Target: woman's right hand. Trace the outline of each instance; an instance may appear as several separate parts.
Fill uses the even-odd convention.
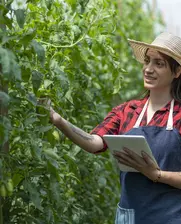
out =
[[[97,135],[92,135],[75,126],[66,120],[51,107],[51,101],[49,101],[47,105],[48,107],[49,105],[50,117],[50,122],[54,125],[66,136],[73,142],[80,147],[87,151],[87,152],[94,153],[98,151],[102,150],[103,146],[103,141],[101,137]]]
[[[56,111],[55,112],[51,105],[51,100],[45,97],[44,98],[40,98],[38,102],[38,105],[40,105],[47,109],[50,113],[50,122],[56,126],[61,117]]]

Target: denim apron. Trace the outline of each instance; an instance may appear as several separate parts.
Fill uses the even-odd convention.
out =
[[[120,172],[121,194],[120,202],[119,202],[117,210],[115,224],[181,224],[181,190],[166,184],[153,182],[145,176],[138,172]],[[133,128],[125,134],[134,135],[144,135],[161,170],[165,171],[180,172],[181,170],[181,137],[178,131],[173,126],[173,116],[174,100],[172,100],[170,108],[169,115],[166,127],[150,126],[140,126],[141,121],[146,110],[147,109],[148,101],[146,103]]]

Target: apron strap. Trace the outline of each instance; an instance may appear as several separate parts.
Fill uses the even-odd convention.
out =
[[[134,126],[132,127],[135,128],[139,128],[140,125],[143,117],[147,108],[147,106],[149,102],[149,97],[145,104],[136,122]]]
[[[169,117],[168,118],[166,130],[173,130],[173,117],[174,103],[174,99],[172,99],[169,113]]]
[[[168,118],[166,130],[173,130],[173,115],[174,103],[174,99],[172,99],[169,113],[169,117]],[[147,108],[149,101],[149,99],[148,99],[143,108],[134,126],[132,127],[135,128],[139,128],[140,125],[142,120]]]

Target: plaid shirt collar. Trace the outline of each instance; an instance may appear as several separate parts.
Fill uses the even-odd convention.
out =
[[[148,98],[149,97],[146,97],[138,102],[132,101],[129,106],[130,107],[133,109],[135,109],[136,113],[139,114],[140,114]],[[174,112],[178,112],[180,109],[181,108],[181,104],[177,101],[175,99],[174,108]],[[171,102],[171,101],[167,103],[165,107],[161,108],[159,111],[168,111],[170,110]]]

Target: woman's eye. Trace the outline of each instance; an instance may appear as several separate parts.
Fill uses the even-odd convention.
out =
[[[157,62],[157,66],[162,67],[164,66],[164,63],[162,62]]]
[[[146,64],[150,63],[149,62],[149,59],[146,59],[145,57],[144,62]]]

